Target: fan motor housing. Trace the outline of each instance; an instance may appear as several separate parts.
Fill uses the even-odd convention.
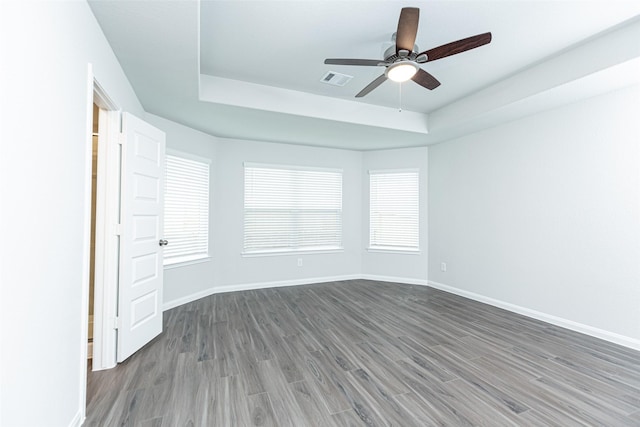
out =
[[[384,59],[384,62],[389,63],[394,63],[399,61],[406,60],[415,61],[418,56],[419,49],[418,45],[414,45],[413,51],[412,51],[406,56],[401,56],[396,53],[396,47],[397,46],[393,45],[386,49],[383,55]]]

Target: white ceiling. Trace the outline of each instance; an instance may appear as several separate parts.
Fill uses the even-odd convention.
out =
[[[408,3],[404,1],[106,1],[90,0],[90,5],[145,110],[217,136],[366,150],[430,144],[512,118],[516,110],[524,114],[561,103],[593,95],[637,80],[640,37],[640,1],[437,1]],[[491,44],[464,53],[421,65],[443,83],[431,92],[411,82],[402,84],[401,104],[399,84],[388,81],[365,97],[355,100],[354,95],[384,71],[383,67],[324,66],[325,57],[381,59],[384,48],[389,46],[403,6],[420,6],[420,22],[416,42],[422,50],[491,30],[493,37]],[[345,87],[330,86],[319,81],[328,70],[354,76]],[[630,19],[616,31],[602,32]],[[577,84],[588,76],[592,84]],[[566,90],[569,84],[586,90]],[[558,98],[549,94],[557,88]]]

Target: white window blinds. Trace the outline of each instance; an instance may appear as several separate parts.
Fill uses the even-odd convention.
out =
[[[195,156],[184,154],[166,154],[164,237],[169,243],[164,248],[164,265],[171,264],[208,257],[209,197],[209,161],[205,159],[196,160]]]
[[[245,163],[244,233],[244,253],[341,249],[342,244],[342,170],[306,168]]]
[[[370,248],[384,250],[417,251],[419,247],[419,174],[417,170],[406,170],[382,171],[370,171]]]

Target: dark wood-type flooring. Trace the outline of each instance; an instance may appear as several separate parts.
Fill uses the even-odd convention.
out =
[[[640,352],[623,347],[427,287],[359,280],[304,286],[216,294],[165,312],[163,333],[115,369],[88,374],[87,426],[374,426],[504,426],[640,426]]]

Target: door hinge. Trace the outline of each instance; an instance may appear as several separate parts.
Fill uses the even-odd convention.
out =
[[[122,235],[122,224],[114,224],[113,229],[113,234],[118,236]]]
[[[121,134],[118,134],[117,142],[119,145],[123,145],[125,141],[125,134],[123,133],[119,133]]]
[[[115,317],[114,320],[113,328],[117,330],[118,329],[120,329],[120,319],[119,317]]]

